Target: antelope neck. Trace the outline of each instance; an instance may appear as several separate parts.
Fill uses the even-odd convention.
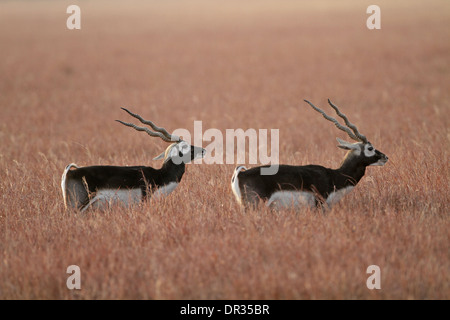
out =
[[[181,164],[176,164],[171,160],[173,159],[169,159],[169,160],[164,162],[163,166],[161,167],[160,171],[163,176],[166,176],[171,177],[170,181],[174,181],[179,182],[185,172],[185,163],[183,162],[179,163]]]
[[[364,176],[365,172],[366,166],[362,164],[355,160],[357,159],[346,158],[339,168],[334,171],[337,173],[337,180],[335,184],[338,189],[349,186],[355,186],[360,180]]]

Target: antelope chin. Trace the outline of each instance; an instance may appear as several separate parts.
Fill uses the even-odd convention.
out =
[[[369,165],[370,166],[384,166],[387,162],[389,160],[385,159],[381,159],[376,162]]]

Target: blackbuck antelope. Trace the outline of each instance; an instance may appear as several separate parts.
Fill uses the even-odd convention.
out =
[[[242,166],[238,166],[235,170],[231,180],[232,190],[238,202],[245,207],[257,205],[260,200],[266,201],[266,205],[274,208],[307,206],[308,207],[320,207],[324,205],[330,207],[337,202],[346,194],[351,191],[364,175],[367,166],[383,166],[388,160],[387,156],[374,148],[364,135],[360,133],[355,125],[349,122],[348,118],[328,99],[329,104],[344,121],[347,127],[341,125],[336,119],[329,116],[310,102],[305,100],[313,109],[322,114],[324,118],[334,123],[336,127],[348,134],[357,143],[350,143],[337,138],[339,148],[348,150],[343,161],[338,169],[332,169],[317,165],[294,166],[288,165],[280,165],[276,174],[272,175],[261,175],[261,169],[266,166],[252,168],[248,170]]]
[[[152,122],[144,119],[140,116],[122,107],[122,109],[145,125],[149,125],[155,131],[129,123],[117,120],[122,124],[144,132],[153,137],[158,137],[167,142],[173,142],[165,151],[153,160],[164,159],[164,163],[160,169],[143,166],[97,166],[79,167],[74,164],[69,164],[63,172],[61,184],[65,208],[69,206],[84,211],[90,208],[98,208],[107,206],[113,203],[121,203],[127,206],[132,203],[137,203],[149,198],[156,198],[167,195],[175,189],[181,180],[185,170],[185,164],[193,160],[197,157],[204,157],[205,149],[191,145],[177,136],[169,134],[165,129],[157,126]]]

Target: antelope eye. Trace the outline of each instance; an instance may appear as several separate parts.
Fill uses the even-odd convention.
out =
[[[369,148],[368,146],[368,151],[373,151],[374,148],[371,146]]]

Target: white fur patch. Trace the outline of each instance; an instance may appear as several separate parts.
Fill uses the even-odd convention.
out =
[[[311,207],[311,208],[315,206],[315,197],[312,192],[300,191],[278,191],[273,193],[266,204],[266,206],[271,206],[277,208],[302,207]]]
[[[367,157],[371,157],[375,155],[375,148],[370,144],[366,144],[364,150],[364,155]]]
[[[66,167],[62,175],[61,181],[61,185],[63,197],[64,205],[66,209],[67,207],[67,197],[66,180],[67,174],[69,170],[73,167],[75,168],[79,168],[76,164],[72,163],[67,166]]]
[[[242,166],[236,169],[232,177],[231,182],[231,187],[236,199],[239,204],[242,204],[241,192],[239,186],[239,182],[238,175],[242,170],[246,170],[246,168]]]
[[[190,144],[185,141],[182,141],[178,143],[173,145],[169,152],[169,157],[167,158],[175,158],[179,157],[179,155],[180,151],[183,155],[190,154],[190,150],[191,150]]]
[[[117,203],[123,204],[127,207],[135,203],[139,203],[142,199],[142,193],[141,189],[129,189],[123,190],[119,189],[117,190],[107,189],[103,189],[97,191],[96,195],[90,200],[89,204],[84,207],[81,211],[82,213],[89,208],[101,208]]]
[[[327,197],[326,202],[330,207],[337,203],[338,202],[348,193],[352,190],[353,190],[354,186],[349,186],[344,188],[334,191],[336,192],[333,192]]]
[[[174,182],[170,182],[170,183],[159,188],[152,194],[152,198],[155,199],[157,199],[161,197],[169,195],[169,194],[175,190],[178,185],[178,183]]]
[[[381,159],[376,162],[369,165],[370,166],[384,166],[386,164],[387,160],[383,159]]]

